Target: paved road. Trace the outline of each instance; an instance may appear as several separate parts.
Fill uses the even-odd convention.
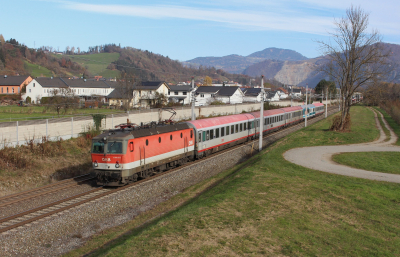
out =
[[[349,167],[344,165],[338,164],[332,161],[332,155],[340,153],[353,152],[383,152],[387,151],[394,152],[400,152],[400,147],[392,145],[397,141],[397,137],[393,131],[389,126],[380,113],[385,125],[389,130],[391,135],[390,140],[385,142],[386,136],[381,126],[376,112],[373,110],[375,114],[375,120],[380,132],[380,137],[378,140],[368,143],[347,145],[327,146],[306,147],[291,149],[284,153],[284,158],[289,161],[302,166],[316,170],[342,175],[368,179],[373,180],[383,181],[396,183],[400,183],[400,175],[368,171]]]

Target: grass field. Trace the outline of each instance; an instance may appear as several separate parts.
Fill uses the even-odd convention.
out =
[[[328,130],[331,118],[303,129],[281,140],[244,163],[215,177],[189,188],[182,193],[139,216],[127,224],[105,231],[93,237],[81,248],[71,252],[65,256],[81,256],[90,252],[89,256],[257,256],[263,255],[270,256],[400,256],[400,185],[329,174],[301,167],[283,160],[282,154],[291,148],[305,146],[359,143],[377,139],[379,134],[374,125],[374,117],[372,112],[363,107],[353,107],[351,111],[352,123],[352,131],[347,133],[332,132]],[[143,222],[162,213],[162,215],[143,225]],[[207,189],[214,181],[220,181],[219,185]]]
[[[49,77],[53,76],[53,75],[52,71],[51,71],[46,68],[45,67],[34,64],[32,64],[26,61],[24,61],[24,64],[25,68],[29,73],[32,77],[40,77],[44,76],[45,77]]]
[[[64,56],[69,58],[73,61],[79,63],[83,67],[87,67],[91,75],[95,76],[99,75],[105,77],[119,77],[120,72],[116,70],[107,70],[107,66],[111,63],[119,59],[119,53],[98,53],[100,54],[77,55],[64,55]],[[63,58],[63,55],[53,55],[55,57],[60,59]]]
[[[350,153],[334,155],[333,158],[334,161],[341,164],[365,170],[381,172],[395,174],[400,174],[400,165],[399,167],[400,153],[398,152],[362,152],[358,153]]]
[[[53,118],[58,118],[56,111],[47,110],[42,106],[38,106],[20,107],[15,105],[13,106],[0,106],[0,122],[4,122],[26,120],[40,119]],[[86,115],[98,113],[109,114],[116,113],[120,113],[124,111],[120,111],[113,109],[105,109],[101,108],[97,109],[86,108],[84,109],[71,109],[64,115],[60,115],[60,118],[81,115]]]

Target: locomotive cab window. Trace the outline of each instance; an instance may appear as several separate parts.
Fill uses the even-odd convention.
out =
[[[104,142],[100,141],[101,142],[93,142],[92,147],[92,153],[104,153]]]
[[[112,142],[108,142],[107,147],[107,153],[122,153],[122,142],[114,141]]]

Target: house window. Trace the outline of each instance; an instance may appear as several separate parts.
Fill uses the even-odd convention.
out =
[[[35,87],[35,83],[33,83],[33,87]]]
[[[170,95],[170,90],[168,90],[168,95]]]
[[[7,93],[9,93],[8,86],[7,88]]]
[[[12,93],[14,93],[14,86],[12,89]]]
[[[200,94],[200,97],[204,98],[204,94]]]
[[[183,95],[187,95],[187,92],[183,92]]]
[[[44,93],[46,93],[46,89],[44,89]]]
[[[3,93],[3,88],[1,88],[1,93]]]
[[[20,88],[18,86],[18,93],[20,93]]]
[[[174,95],[178,95],[178,92],[174,92]]]
[[[29,93],[31,93],[31,89],[29,89]]]

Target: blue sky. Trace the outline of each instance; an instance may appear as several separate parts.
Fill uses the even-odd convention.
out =
[[[316,40],[329,40],[328,32],[333,32],[333,20],[343,16],[352,3],[342,0],[329,1],[321,0],[278,0],[273,1],[265,0],[224,0],[158,1],[152,0],[142,1],[104,0],[64,1],[42,0],[14,0],[1,3],[0,32],[6,40],[13,38],[29,47],[51,46],[63,52],[67,46],[87,51],[89,46],[113,43],[151,51],[181,61],[204,56],[223,56],[231,54],[247,55],[270,47],[274,47],[294,50],[310,58],[320,56],[320,52]],[[379,30],[383,37],[384,42],[400,44],[400,2],[393,0],[369,1],[354,0],[352,4],[360,7],[370,14],[370,28]]]

